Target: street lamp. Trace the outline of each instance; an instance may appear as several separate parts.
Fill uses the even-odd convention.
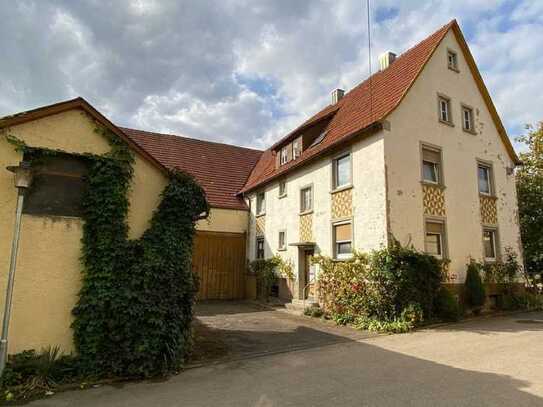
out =
[[[16,218],[12,243],[10,265],[7,286],[3,320],[2,331],[0,341],[0,377],[3,375],[7,360],[8,333],[10,318],[15,273],[21,222],[25,191],[31,185],[33,176],[30,163],[26,161],[22,161],[18,166],[8,166],[7,170],[14,173],[14,186],[18,189],[18,194],[16,212]]]

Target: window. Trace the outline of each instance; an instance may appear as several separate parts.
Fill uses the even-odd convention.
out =
[[[334,254],[336,259],[343,259],[348,258],[352,256],[352,222],[344,222],[342,223],[334,224],[333,227]]]
[[[286,182],[285,180],[281,180],[280,182],[279,180],[279,196],[280,198],[286,196]]]
[[[470,132],[474,132],[473,115],[473,111],[472,109],[465,106],[463,106],[462,109],[462,114],[463,130]]]
[[[488,195],[492,195],[492,180],[491,167],[483,164],[478,164],[478,186],[480,194]]]
[[[302,189],[301,188],[300,195],[301,193],[300,200],[300,212],[302,213],[310,211],[313,209],[312,196],[312,187],[310,186]]]
[[[50,157],[43,163],[33,167],[34,172],[34,176],[32,185],[27,192],[24,202],[23,209],[23,213],[41,216],[55,216],[78,217],[82,217],[82,199],[85,188],[85,183],[83,179],[87,172],[87,165],[82,159],[68,155],[60,154],[54,157]]]
[[[439,104],[439,115],[440,121],[444,122],[448,124],[452,124],[451,116],[450,111],[450,100],[447,98],[441,96],[438,98]]]
[[[257,215],[261,215],[265,213],[265,193],[263,192],[257,193],[256,212]]]
[[[349,153],[338,158],[333,161],[333,188],[335,189],[343,187],[351,184],[351,157]]]
[[[297,159],[301,154],[301,138],[297,138],[299,139],[294,140],[292,145],[293,153],[293,159]]]
[[[427,221],[425,227],[426,225],[425,240],[425,253],[435,256],[439,258],[443,258],[444,254],[444,223],[435,221]]]
[[[286,231],[279,231],[278,240],[278,249],[281,250],[286,250]]]
[[[453,50],[448,50],[447,56],[448,64],[448,68],[455,71],[458,71],[458,60],[456,52],[452,51]]]
[[[256,242],[256,259],[264,259],[265,254],[264,249],[264,238],[262,237],[257,237]]]
[[[283,165],[287,163],[288,161],[288,146],[284,146],[280,151],[280,164]]]
[[[486,261],[495,261],[497,256],[496,235],[496,230],[492,229],[483,229],[483,243],[484,257]]]
[[[423,181],[426,182],[436,184],[442,184],[441,165],[441,154],[439,150],[423,147],[422,152],[422,173]]]

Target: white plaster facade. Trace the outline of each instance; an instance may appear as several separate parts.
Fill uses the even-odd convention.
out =
[[[515,181],[511,170],[515,165],[505,146],[453,32],[450,30],[435,51],[399,106],[386,117],[384,129],[366,138],[362,136],[344,148],[352,152],[352,197],[353,244],[354,250],[369,251],[383,247],[393,237],[404,244],[410,244],[423,252],[425,235],[421,169],[421,142],[440,147],[443,159],[444,189],[446,215],[443,220],[446,228],[447,256],[451,261],[449,272],[452,283],[463,283],[466,265],[470,257],[481,260],[483,256],[482,228],[477,177],[477,159],[492,163],[497,201],[499,252],[508,246],[521,256]],[[279,198],[279,181],[275,180],[246,196],[250,206],[248,245],[248,259],[253,260],[256,254],[256,193],[264,190],[266,195],[265,230],[265,258],[277,254],[293,262],[296,276],[301,275],[298,247],[287,245],[299,241],[300,188],[313,184],[313,239],[316,244],[314,253],[332,256],[331,180],[333,155],[325,155],[317,161],[286,174],[287,196]],[[454,127],[441,123],[438,116],[438,94],[443,94],[450,98]],[[461,128],[461,103],[470,106],[474,111],[475,133],[468,133]],[[447,50],[454,50],[458,57],[458,72],[449,69],[447,63]],[[287,248],[283,251],[278,250],[279,231],[286,231]]]

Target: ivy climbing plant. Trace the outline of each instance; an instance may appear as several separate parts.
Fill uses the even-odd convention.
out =
[[[138,240],[129,240],[127,218],[129,206],[128,195],[133,174],[134,155],[124,141],[107,130],[98,127],[96,131],[109,140],[111,151],[103,155],[84,154],[79,157],[87,162],[86,188],[82,202],[83,208],[82,266],[83,270],[82,286],[73,313],[74,340],[81,366],[85,374],[133,376],[146,377],[175,371],[181,366],[191,348],[191,327],[194,301],[198,283],[191,269],[191,263],[195,223],[202,215],[209,213],[209,207],[203,190],[190,175],[177,171],[169,173],[169,183],[162,193],[161,202],[152,215],[150,226]],[[10,136],[9,141],[31,161],[43,159],[55,154],[67,154],[63,152],[30,147]]]

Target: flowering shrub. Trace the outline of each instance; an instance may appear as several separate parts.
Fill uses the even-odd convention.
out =
[[[340,262],[324,256],[315,256],[313,261],[321,267],[318,279],[321,301],[325,309],[338,324],[353,323],[360,328],[390,331],[392,322],[395,329],[404,330],[432,317],[434,313],[434,301],[443,278],[443,265],[441,261],[432,256],[420,253],[411,248],[403,247],[397,241],[388,248],[375,251],[369,254],[357,253],[348,261]],[[402,328],[398,328],[399,323],[403,323]]]

